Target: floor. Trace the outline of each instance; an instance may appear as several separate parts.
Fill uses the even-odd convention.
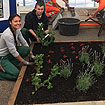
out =
[[[69,41],[84,40],[100,40],[100,41],[105,39],[105,30],[103,30],[99,38],[98,35],[97,37],[98,31],[100,29],[80,29],[79,32],[79,34],[74,36],[64,36],[59,34],[59,30],[55,30],[55,35],[56,33],[55,37],[55,41]],[[0,81],[0,105],[7,105],[8,101],[12,91],[15,84],[15,82],[11,81]]]

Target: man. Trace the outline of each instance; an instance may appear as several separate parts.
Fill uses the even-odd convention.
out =
[[[24,28],[22,29],[22,32],[24,35],[23,35],[27,42],[29,42],[29,38],[31,39],[31,41],[36,41],[37,40],[37,42],[40,42],[39,39],[37,36],[34,30],[37,30],[38,26],[40,23],[44,24],[44,27],[43,27],[46,34],[48,34],[48,19],[47,16],[45,15],[45,13],[44,13],[44,3],[43,2],[37,2],[34,9],[25,16],[25,24],[24,24]],[[26,30],[26,31],[24,31],[25,29],[24,28],[28,29],[28,31]],[[24,32],[26,32],[27,31],[27,33],[24,34]],[[30,32],[29,34],[28,31]],[[31,34],[30,34],[31,33]]]
[[[47,0],[47,4],[46,2],[45,7],[46,16],[49,17],[50,17],[58,13],[62,8],[56,1],[57,0]],[[68,9],[69,9],[69,5],[67,1],[66,0],[62,0],[66,3]]]
[[[99,3],[99,7],[98,8],[95,12],[95,13],[90,14],[89,18],[93,18],[94,17],[100,12],[101,12],[101,9],[102,11],[105,7],[105,0],[95,0],[95,2]]]

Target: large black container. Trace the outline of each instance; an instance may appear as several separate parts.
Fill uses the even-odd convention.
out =
[[[80,21],[81,22],[79,19],[71,18],[62,18],[58,20],[59,27],[59,31],[61,35],[66,35],[64,36],[68,35],[66,36],[71,35],[77,35],[79,32]]]

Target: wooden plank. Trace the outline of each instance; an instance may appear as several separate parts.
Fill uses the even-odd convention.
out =
[[[105,101],[88,101],[86,102],[75,102],[63,103],[59,103],[47,104],[28,104],[31,105],[105,105]]]
[[[16,98],[17,95],[22,81],[26,70],[27,66],[22,66],[21,70],[20,71],[19,75],[16,82],[12,92],[7,105],[14,105]],[[31,48],[33,48],[34,44],[33,42],[30,47]],[[28,60],[28,56],[26,59]]]
[[[26,66],[23,66],[21,70],[18,78],[15,85],[9,100],[8,103],[8,105],[14,105],[14,103],[16,99],[17,94],[21,84],[22,80],[24,76],[24,74],[26,70]],[[61,103],[57,103],[43,104],[27,104],[30,105],[105,105],[105,101],[104,100],[102,101],[89,101],[79,102],[75,102]],[[90,40],[75,40],[75,41],[68,41],[70,42],[88,42],[89,41],[90,43]],[[100,42],[100,40],[94,40],[96,41],[91,40],[93,42]],[[32,44],[31,48],[33,48],[34,44]],[[69,42],[67,41],[61,41],[62,42]],[[60,41],[56,41],[56,42],[60,42]],[[103,39],[102,41],[104,41]]]

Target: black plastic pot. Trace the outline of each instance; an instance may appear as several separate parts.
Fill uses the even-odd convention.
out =
[[[70,35],[77,35],[79,32],[80,21],[81,22],[79,19],[73,18],[62,18],[58,20],[59,27],[59,31],[61,35],[69,36]]]

